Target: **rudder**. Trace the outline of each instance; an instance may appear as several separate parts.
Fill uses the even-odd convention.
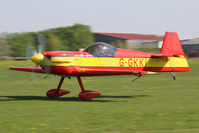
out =
[[[163,44],[161,49],[160,54],[168,56],[175,56],[179,57],[181,56],[185,56],[184,53],[183,49],[180,42],[179,38],[176,32],[166,32],[164,38]]]

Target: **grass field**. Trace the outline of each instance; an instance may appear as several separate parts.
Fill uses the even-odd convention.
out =
[[[60,77],[50,76],[46,79],[43,79],[45,75],[41,74],[32,74],[24,72],[11,71],[7,68],[10,66],[32,66],[32,62],[8,61],[0,61],[0,133],[97,133],[154,133],[199,133],[199,60],[195,59],[191,59],[189,60],[191,72],[177,73],[177,81],[173,81],[172,77],[166,73],[160,75],[144,76],[132,84],[130,81],[136,77],[130,76],[86,77],[82,78],[86,89],[102,92],[102,96],[95,98],[90,102],[83,101],[79,100],[77,96],[80,91],[76,78],[72,78],[71,80],[65,80],[62,88],[72,91],[71,93],[57,99],[50,99],[45,97],[45,92],[49,89],[56,88]]]

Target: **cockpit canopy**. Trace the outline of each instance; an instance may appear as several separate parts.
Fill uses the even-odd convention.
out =
[[[88,52],[89,53],[95,57],[113,57],[117,51],[117,48],[109,44],[102,42],[97,42],[87,47],[84,51],[84,52]]]

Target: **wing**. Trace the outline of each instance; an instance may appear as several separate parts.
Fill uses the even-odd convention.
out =
[[[148,71],[140,71],[132,70],[128,70],[124,68],[125,69],[111,68],[80,68],[78,71],[78,75],[85,76],[98,76],[113,75],[139,75],[154,74],[158,74],[156,73],[152,73]]]
[[[20,71],[31,72],[40,73],[44,73],[46,72],[41,69],[42,68],[38,68],[24,67],[10,67],[10,70],[15,70]]]

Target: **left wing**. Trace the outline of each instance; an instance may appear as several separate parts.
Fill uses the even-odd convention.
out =
[[[40,73],[44,73],[46,72],[41,69],[42,68],[38,68],[24,67],[10,67],[10,70],[15,70],[20,71],[31,72]]]

